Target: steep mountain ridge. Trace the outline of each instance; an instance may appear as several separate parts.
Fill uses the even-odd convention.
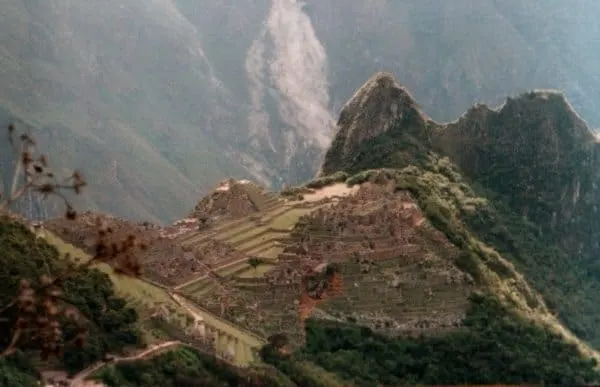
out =
[[[354,151],[364,141],[373,139],[379,135],[387,133],[399,121],[415,119],[420,123],[428,119],[422,113],[409,93],[397,83],[390,73],[377,73],[364,84],[342,108],[337,125],[338,130],[331,146],[326,153],[319,174],[329,174],[339,170],[339,166],[352,161]],[[406,127],[402,130],[408,132],[414,128]],[[413,129],[419,130],[419,126]]]
[[[595,215],[600,205],[596,191],[599,183],[600,147],[595,136],[560,92],[549,90],[532,91],[507,100],[502,106],[492,110],[483,104],[476,105],[454,122],[438,123],[423,114],[417,104],[390,73],[379,73],[368,80],[343,109],[338,124],[338,133],[326,155],[321,174],[328,174],[347,169],[356,172],[361,168],[400,167],[409,165],[429,150],[447,156],[460,167],[462,173],[484,187],[502,196],[515,211],[543,228],[548,235],[561,239],[561,245],[575,257],[591,260],[598,245],[594,236],[600,227]],[[368,101],[378,101],[377,107],[369,106]]]
[[[432,117],[441,121],[452,120],[478,101],[496,105],[501,103],[505,96],[537,88],[558,88],[564,90],[576,108],[595,128],[599,126],[597,85],[599,80],[596,69],[598,61],[597,27],[593,16],[598,10],[598,3],[592,0],[579,0],[570,6],[557,0],[550,1],[543,5],[512,1],[486,0],[460,0],[449,3],[431,1],[375,1],[350,4],[342,0],[335,0],[328,2],[307,2],[305,10],[312,20],[317,35],[328,52],[331,90],[330,95],[335,107],[341,106],[364,80],[377,71],[390,71],[398,76]]]
[[[335,145],[347,141],[346,127],[352,123],[344,122],[326,155],[322,176],[342,171],[353,173],[376,168],[421,168],[426,173],[445,173],[449,181],[472,187],[488,204],[476,206],[476,210],[459,211],[461,220],[472,233],[513,262],[559,315],[578,335],[598,345],[597,329],[600,315],[593,311],[598,287],[598,245],[595,237],[600,230],[596,215],[598,205],[598,144],[594,136],[560,93],[545,90],[527,93],[509,100],[495,111],[484,105],[475,106],[455,122],[442,124],[426,118],[417,108],[410,109],[413,119],[408,121],[404,118],[392,119],[385,125],[388,129],[369,139],[355,142],[355,148],[343,151]],[[396,102],[405,101],[404,89],[388,74],[380,74],[368,80],[368,84],[383,76],[400,97]],[[448,165],[430,161],[445,157],[457,166],[455,172],[448,172]],[[370,129],[364,126],[353,133],[361,139]],[[448,194],[460,201],[463,194],[453,193],[453,187]],[[389,97],[392,93],[386,91],[373,99]],[[432,190],[423,186],[418,192],[425,195]],[[384,105],[393,106],[394,100],[388,98]],[[574,288],[580,288],[580,296],[573,295]],[[424,181],[434,184],[435,180],[423,177]],[[362,111],[365,117],[372,113]],[[410,99],[410,106],[417,105]]]
[[[168,247],[150,252],[147,264],[153,280],[175,286],[201,305],[251,329],[259,323],[263,335],[275,334],[283,326],[298,341],[297,307],[282,308],[280,301],[291,307],[300,296],[300,305],[322,317],[337,319],[351,318],[374,328],[398,320],[396,304],[380,308],[363,289],[375,289],[376,281],[403,284],[408,301],[400,309],[420,317],[401,324],[403,332],[429,325],[441,311],[427,303],[438,297],[417,295],[429,287],[458,305],[467,298],[445,290],[444,280],[451,284],[457,270],[485,280],[479,288],[505,298],[523,313],[563,331],[562,322],[582,338],[597,345],[600,314],[591,312],[600,283],[588,274],[597,267],[592,259],[575,259],[579,253],[595,251],[580,238],[594,232],[571,226],[592,222],[591,202],[573,200],[568,194],[554,195],[555,189],[573,171],[581,175],[580,194],[590,196],[588,179],[595,179],[594,170],[577,157],[592,153],[597,141],[563,97],[554,91],[538,91],[514,98],[495,111],[479,104],[453,123],[439,124],[425,115],[407,91],[388,73],[379,73],[370,78],[345,106],[338,122],[339,132],[325,158],[321,177],[300,190],[290,189],[293,194],[287,201],[277,200],[269,193],[245,189],[246,181],[224,180],[211,195],[199,201],[191,226],[184,222],[164,232]],[[320,265],[337,263],[348,288],[329,302],[302,301],[302,277]],[[554,202],[522,202],[521,189],[508,189],[532,182],[519,180],[543,174],[549,156],[560,156],[549,174],[530,190],[536,198],[551,198]],[[334,192],[346,192],[341,188],[319,197],[321,187],[345,181],[349,185],[362,184],[357,194],[349,191],[336,199]],[[565,220],[569,215],[579,223],[554,225],[542,210],[553,205]],[[241,202],[241,213],[227,213],[225,206],[234,199]],[[254,258],[263,263],[264,271],[249,266]],[[171,262],[161,262],[161,252],[170,251]],[[198,219],[207,217],[212,221],[199,228]],[[419,227],[424,216],[432,223],[424,229]],[[495,166],[500,162],[516,161],[502,169]],[[528,217],[522,213],[522,203],[529,205]],[[408,251],[396,251],[391,247],[399,245]],[[457,313],[463,305],[443,313]],[[497,172],[500,182],[488,178]],[[279,294],[279,300],[271,300],[270,295]],[[258,202],[251,196],[264,195]],[[387,230],[382,236],[373,230]],[[421,210],[410,214],[415,205]],[[392,191],[379,191],[381,185]],[[255,206],[260,201],[269,205]]]
[[[590,131],[587,125],[574,111],[563,94],[555,91],[534,91],[515,98],[509,98],[500,108],[493,110],[480,106],[469,111],[464,117],[439,129],[433,139],[434,146],[458,164],[464,173],[485,187],[503,196],[517,213],[540,225],[549,238],[557,238],[562,246],[576,259],[595,259],[598,246],[596,235],[600,228],[597,215],[600,202],[598,191],[600,180],[600,146],[595,135]]]
[[[598,355],[562,324],[594,342],[598,315],[584,316],[596,302],[589,297],[594,284],[589,280],[574,282],[569,260],[549,253],[537,230],[520,218],[509,224],[503,209],[497,209],[484,197],[477,194],[449,159],[430,153],[417,165],[399,169],[375,169],[351,175],[340,173],[309,182],[306,187],[288,190],[284,199],[244,217],[219,215],[208,227],[181,227],[180,231],[164,237],[167,243],[142,255],[144,276],[159,287],[229,324],[227,338],[217,340],[216,348],[233,343],[246,343],[246,331],[269,340],[260,355],[303,386],[302,377],[317,379],[318,371],[301,366],[306,360],[357,384],[421,382],[535,382],[543,379],[561,384],[595,380]],[[268,352],[280,339],[290,344],[306,344],[305,348],[286,347],[283,359]],[[365,359],[363,368],[347,368],[349,354]],[[431,371],[425,352],[440,357],[437,368]],[[377,365],[387,356],[397,365],[385,369]],[[507,253],[499,242],[507,237],[513,248]],[[118,233],[127,233],[127,222],[117,221]],[[82,239],[69,238],[70,230],[56,231],[79,245]],[[535,243],[523,252],[521,239]],[[152,303],[152,297],[142,292],[145,303]],[[228,180],[220,187],[235,186],[236,182]],[[313,384],[331,386],[326,379]],[[205,329],[196,332],[204,339]],[[507,375],[506,364],[514,365]],[[461,356],[441,356],[452,352]]]

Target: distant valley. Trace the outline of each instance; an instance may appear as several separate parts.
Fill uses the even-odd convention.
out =
[[[492,0],[477,1],[461,0],[444,6],[434,1],[393,2],[381,0],[364,3],[330,2],[201,0],[114,3],[11,0],[1,8],[2,34],[0,104],[2,121],[23,121],[47,146],[57,167],[77,167],[93,177],[93,188],[80,204],[126,217],[169,223],[190,210],[188,206],[225,176],[248,179],[275,189],[314,177],[327,146],[335,134],[335,121],[343,104],[360,84],[375,71],[393,71],[435,120],[452,120],[475,102],[499,104],[504,97],[535,88],[562,88],[571,102],[593,128],[600,124],[596,48],[599,33],[591,16],[598,5],[590,0],[581,0],[569,6],[554,0],[543,6]],[[30,217],[47,216],[30,210]]]

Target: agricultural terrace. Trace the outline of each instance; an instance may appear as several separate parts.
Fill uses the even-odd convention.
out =
[[[286,245],[292,241],[291,235],[298,221],[303,217],[318,209],[331,205],[332,199],[329,195],[343,196],[357,191],[342,184],[335,185],[333,191],[329,186],[305,195],[311,200],[283,200],[273,193],[264,191],[249,182],[243,185],[250,189],[252,200],[260,210],[241,218],[226,220],[206,229],[191,231],[178,235],[174,242],[179,248],[189,252],[189,257],[196,256],[206,270],[196,272],[194,279],[183,273],[175,288],[194,300],[201,300],[216,287],[215,276],[224,280],[239,279],[251,280],[264,278],[279,262],[279,257]],[[171,267],[181,266],[178,262],[168,261]],[[324,191],[328,195],[321,195],[319,191]]]
[[[393,185],[364,183],[355,194],[326,209],[313,212],[300,220],[292,236],[294,241],[280,257],[281,261],[295,262],[309,258],[319,261],[338,262],[341,277],[346,285],[343,296],[332,298],[322,309],[335,316],[352,320],[379,330],[405,334],[409,333],[420,334],[455,328],[462,319],[468,304],[467,298],[473,289],[473,280],[455,266],[458,250],[437,230],[428,223],[408,192],[398,192]],[[430,310],[437,310],[436,316],[427,315]],[[380,305],[379,310],[374,314],[373,305]]]
[[[149,343],[156,342],[161,342],[168,338],[175,337],[179,340],[192,343],[200,349],[206,351],[214,351],[219,357],[239,366],[247,366],[257,360],[257,352],[264,344],[264,340],[205,310],[196,306],[159,285],[140,279],[116,275],[107,264],[100,264],[96,267],[109,275],[115,287],[116,292],[138,311],[141,327]],[[83,263],[91,258],[84,251],[65,242],[49,231],[41,230],[37,234],[57,248],[64,257],[67,253],[75,263]]]
[[[106,264],[102,263],[95,266],[100,270],[108,274],[112,281],[115,287],[115,292],[121,297],[128,301],[128,303],[138,311],[141,324],[146,326],[146,322],[157,315],[166,316],[174,323],[184,329],[187,323],[185,310],[172,300],[166,290],[143,280],[114,274],[113,270]],[[91,257],[82,250],[64,241],[49,231],[44,230],[37,233],[49,243],[56,247],[62,256],[68,255],[75,263],[84,263]],[[148,336],[147,338],[152,341],[163,336],[161,332],[148,331],[144,329]]]

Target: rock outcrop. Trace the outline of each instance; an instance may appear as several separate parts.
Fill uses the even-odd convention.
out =
[[[354,153],[363,141],[367,141],[392,130],[395,125],[402,122],[424,125],[428,119],[421,111],[407,90],[400,85],[392,74],[381,72],[371,77],[342,108],[337,125],[337,133],[330,148],[327,152],[319,174],[324,175],[337,171],[341,165],[351,162]]]
[[[551,90],[535,90],[507,100],[496,110],[482,104],[477,104],[455,121],[447,123],[435,122],[422,113],[410,94],[388,73],[378,73],[364,84],[342,110],[338,124],[338,132],[325,158],[320,174],[327,175],[341,170],[353,173],[370,168],[398,168],[425,163],[429,152],[449,157],[466,177],[503,196],[515,212],[539,225],[542,231],[559,239],[562,247],[575,257],[591,259],[600,247],[594,237],[600,230],[600,218],[597,214],[600,207],[600,156],[597,138],[560,92]]]

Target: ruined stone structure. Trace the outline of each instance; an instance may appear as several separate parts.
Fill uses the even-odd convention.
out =
[[[285,331],[293,342],[301,342],[303,338],[303,321],[315,311],[322,317],[345,321],[349,318],[378,330],[395,334],[415,334],[437,332],[455,328],[462,319],[468,303],[467,298],[473,289],[473,280],[455,267],[454,260],[458,252],[446,237],[428,223],[408,192],[397,192],[393,184],[383,182],[382,184],[364,183],[354,195],[325,201],[328,205],[301,218],[279,257],[276,267],[263,278],[237,279],[229,283],[232,294],[238,287],[239,299],[229,304],[227,318],[264,336]],[[340,265],[332,281],[317,280],[309,273],[332,264]],[[217,301],[205,301],[217,311]],[[263,320],[265,313],[269,316],[268,321]]]

